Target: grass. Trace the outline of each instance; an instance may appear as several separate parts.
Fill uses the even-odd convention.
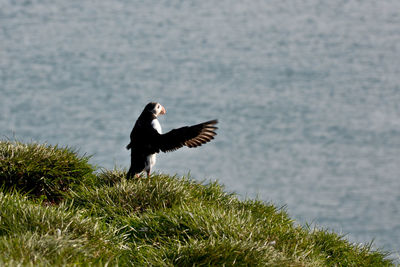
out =
[[[103,170],[96,173],[84,157],[69,149],[37,144],[26,145],[16,142],[1,142],[0,143],[0,183],[3,187],[0,191],[0,266],[74,266],[78,265],[95,266],[130,266],[300,266],[394,266],[387,253],[373,250],[370,245],[355,245],[335,233],[325,230],[296,225],[284,210],[258,200],[239,200],[236,195],[228,193],[217,182],[205,184],[190,179],[166,175],[153,175],[148,179],[125,180],[125,170]],[[64,160],[63,165],[68,167],[56,169],[59,175],[54,176],[42,155],[58,155],[48,161],[59,167],[57,159]],[[34,165],[35,175],[27,170]],[[56,185],[63,181],[62,188],[48,185]],[[58,201],[47,201],[52,196]],[[35,188],[47,188],[41,191]],[[20,182],[24,178],[29,181]],[[49,182],[43,184],[43,179]],[[72,162],[65,162],[66,158]],[[47,197],[42,197],[41,192]]]
[[[62,148],[55,146],[36,144],[38,143],[24,144],[20,142],[1,141],[0,148],[0,180],[4,189],[17,188],[22,191],[26,192],[33,196],[41,197],[49,201],[59,201],[64,192],[79,181],[93,175],[94,168],[88,163],[89,157],[83,156],[78,156],[76,152],[69,147]]]

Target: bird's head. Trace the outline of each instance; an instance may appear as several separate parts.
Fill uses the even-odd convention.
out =
[[[155,102],[151,102],[147,104],[145,108],[145,111],[150,112],[155,116],[164,115],[166,112],[165,108],[159,103]]]

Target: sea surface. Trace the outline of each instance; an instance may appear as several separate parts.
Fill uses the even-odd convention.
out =
[[[230,192],[236,192],[242,198],[257,198],[286,208],[290,215],[303,225],[310,223],[314,226],[339,232],[352,242],[364,244],[374,240],[373,247],[395,252],[392,257],[399,259],[400,241],[400,0],[349,0],[327,1],[318,0],[240,1],[197,1],[67,0],[0,0],[0,137],[72,146],[92,156],[91,163],[104,168],[129,168],[129,152],[125,149],[135,120],[148,102],[157,100],[166,108],[167,114],[159,119],[164,131],[216,118],[219,122],[218,136],[213,142],[196,149],[183,148],[175,152],[158,156],[155,172],[186,175],[200,181],[218,180]]]

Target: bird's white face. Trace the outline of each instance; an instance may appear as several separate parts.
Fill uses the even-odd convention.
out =
[[[156,104],[154,108],[153,112],[156,116],[163,115],[167,112],[166,111],[165,109],[161,104],[157,103]]]

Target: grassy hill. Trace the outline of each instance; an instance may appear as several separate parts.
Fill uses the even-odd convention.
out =
[[[98,172],[88,163],[89,157],[80,155],[73,149],[42,144],[0,141],[0,266],[7,266],[70,266],[79,265],[102,266],[130,266],[210,266],[230,265],[245,266],[394,266],[387,253],[371,250],[371,245],[353,245],[338,234],[324,230],[297,226],[285,211],[270,204],[255,200],[240,201],[234,194],[226,193],[219,183],[199,183],[189,178],[164,175],[154,175],[149,179],[126,180],[124,170],[103,170]]]

